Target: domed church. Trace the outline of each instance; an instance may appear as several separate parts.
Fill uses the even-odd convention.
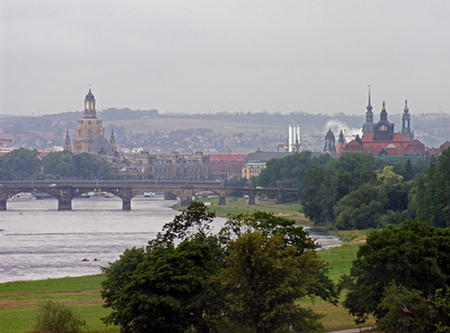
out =
[[[84,100],[84,114],[82,119],[78,121],[73,144],[72,152],[76,154],[82,153],[101,154],[106,154],[110,153],[112,149],[110,143],[104,138],[104,129],[102,125],[102,121],[97,118],[95,104],[96,103],[95,98],[90,89]]]

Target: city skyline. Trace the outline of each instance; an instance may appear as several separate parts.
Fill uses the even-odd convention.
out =
[[[446,95],[450,82],[450,45],[446,42],[450,36],[450,3],[440,0],[424,1],[379,1],[372,3],[357,1],[287,1],[282,3],[242,2],[211,3],[203,0],[166,2],[162,1],[138,2],[102,1],[61,2],[48,0],[39,2],[21,0],[3,2],[1,7],[0,40],[5,47],[0,53],[0,114],[37,115],[83,110],[79,99],[91,85],[98,101],[97,109],[128,107],[134,109],[157,109],[162,113],[252,112],[288,112],[364,114],[367,103],[367,86],[372,85],[372,102],[374,114],[379,114],[383,99],[390,114],[400,114],[406,98],[413,113],[449,113]]]

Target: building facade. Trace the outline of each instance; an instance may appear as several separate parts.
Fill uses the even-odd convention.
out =
[[[394,124],[389,121],[385,103],[383,100],[379,121],[373,124],[373,116],[369,89],[369,101],[368,103],[365,122],[362,128],[363,134],[361,138],[358,134],[353,141],[346,143],[344,137],[340,135],[339,138],[337,153],[346,152],[359,152],[368,153],[374,156],[395,159],[425,159],[425,146],[419,141],[414,139],[414,134],[411,128],[409,108],[406,100],[402,116],[402,128],[401,133],[394,133]],[[324,141],[327,142],[327,137]]]

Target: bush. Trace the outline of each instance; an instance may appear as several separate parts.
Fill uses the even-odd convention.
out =
[[[87,324],[85,320],[81,319],[81,317],[65,304],[59,303],[52,301],[47,301],[45,302],[41,302],[36,320],[36,330],[40,331],[44,331],[47,333],[77,333],[82,332],[81,328],[87,328]]]

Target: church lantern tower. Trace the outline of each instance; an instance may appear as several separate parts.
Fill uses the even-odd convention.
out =
[[[410,116],[409,109],[407,105],[407,100],[405,100],[405,105],[402,116],[402,135],[412,141],[414,139],[414,135],[410,127]]]
[[[87,118],[95,118],[96,116],[95,102],[95,98],[91,91],[91,89],[89,89],[89,91],[85,98],[84,103],[84,117]]]
[[[371,103],[371,94],[370,87],[369,85],[368,96],[368,104],[366,114],[366,119],[362,129],[363,133],[363,135],[367,133],[371,133],[374,132],[373,114],[372,109],[373,109]]]

